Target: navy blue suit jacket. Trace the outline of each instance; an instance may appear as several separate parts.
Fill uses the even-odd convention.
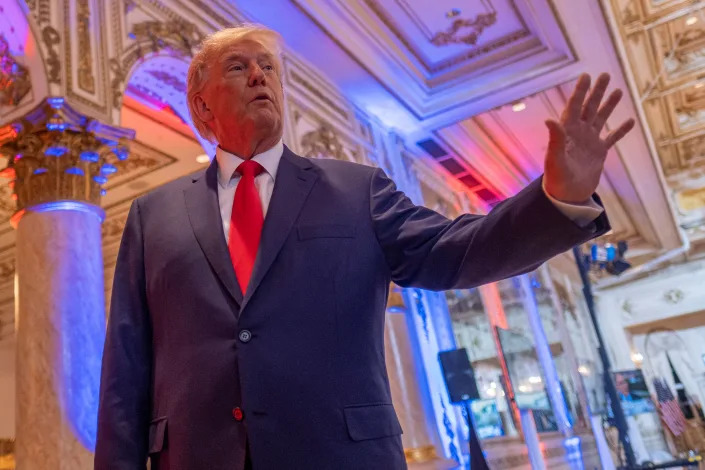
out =
[[[143,470],[149,454],[154,469],[195,470],[230,470],[243,468],[247,440],[254,470],[289,470],[406,469],[400,435],[402,431],[393,408],[385,364],[383,336],[389,282],[435,290],[471,287],[530,271],[549,258],[609,230],[605,215],[583,229],[561,214],[543,194],[540,179],[484,216],[466,214],[452,221],[424,207],[415,206],[381,170],[348,162],[304,159],[284,149],[249,290],[241,294],[224,240],[217,196],[217,163],[196,176],[179,179],[137,199],[130,208],[116,267],[102,373],[96,461],[96,470]],[[244,420],[234,419],[234,407],[243,411]]]

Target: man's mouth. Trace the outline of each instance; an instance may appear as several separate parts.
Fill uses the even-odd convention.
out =
[[[271,101],[270,97],[266,94],[263,93],[258,95],[252,100],[255,101]]]

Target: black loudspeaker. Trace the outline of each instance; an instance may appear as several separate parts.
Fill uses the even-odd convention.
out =
[[[464,401],[478,399],[479,395],[473,371],[465,348],[439,352],[439,358],[444,378],[450,398],[452,403],[459,403]]]

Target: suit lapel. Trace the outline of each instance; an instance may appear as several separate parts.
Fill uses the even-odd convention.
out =
[[[184,190],[184,194],[188,215],[192,228],[200,246],[210,264],[232,297],[241,306],[243,302],[243,297],[233,267],[222,228],[222,220],[219,207],[217,187],[217,164],[214,158],[205,173],[195,178],[191,186]]]
[[[297,156],[285,146],[279,166],[271,200],[264,223],[258,253],[250,282],[242,304],[241,311],[243,311],[277,256],[290,232],[318,176],[313,166],[308,159]]]

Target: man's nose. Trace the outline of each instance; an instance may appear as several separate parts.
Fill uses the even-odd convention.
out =
[[[252,86],[261,85],[265,84],[265,74],[259,64],[254,63],[250,68],[249,85]]]

